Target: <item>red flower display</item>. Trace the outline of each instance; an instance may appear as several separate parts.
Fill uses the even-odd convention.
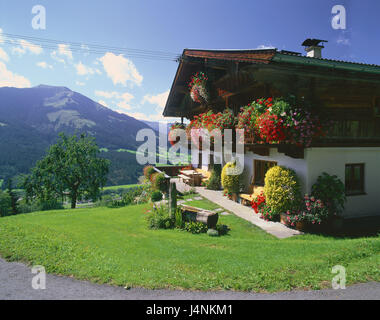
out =
[[[184,124],[178,123],[173,123],[175,124],[171,125],[170,130],[168,134],[168,139],[170,143],[172,146],[176,144],[179,140],[179,138],[176,133],[176,130],[181,129],[186,129],[186,127]]]
[[[191,79],[188,85],[190,91],[190,95],[193,101],[198,103],[207,102],[208,100],[208,92],[206,88],[208,78],[204,72],[196,72],[191,78]]]

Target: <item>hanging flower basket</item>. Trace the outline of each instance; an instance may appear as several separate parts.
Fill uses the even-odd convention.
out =
[[[209,98],[209,94],[207,88],[207,83],[208,79],[207,75],[203,72],[196,72],[191,78],[191,79],[188,85],[189,87],[191,100],[192,99],[194,102],[202,104],[208,102]]]
[[[186,125],[179,123],[174,123],[170,128],[170,130],[168,134],[168,139],[171,145],[173,146],[180,141],[180,137],[178,135],[178,130],[184,130],[186,129]]]

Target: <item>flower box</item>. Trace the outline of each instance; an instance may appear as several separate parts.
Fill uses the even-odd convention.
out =
[[[280,222],[285,225],[288,226],[289,224],[288,219],[288,215],[284,213],[281,213],[280,216]]]

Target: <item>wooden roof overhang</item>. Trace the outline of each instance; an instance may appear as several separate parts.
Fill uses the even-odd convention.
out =
[[[283,96],[290,94],[306,97],[322,106],[327,106],[331,108],[343,106],[348,107],[358,107],[364,103],[372,105],[380,95],[380,66],[345,62],[333,60],[309,58],[287,53],[283,54],[275,49],[261,50],[190,50],[186,49],[183,53],[164,111],[164,116],[192,118],[190,117],[211,108],[218,110],[224,109],[228,98],[228,107],[238,110],[239,107],[258,97]],[[198,71],[205,71],[209,78],[212,88],[208,105],[202,105],[195,103],[191,100],[187,84],[193,74]]]
[[[239,67],[243,67],[254,64],[267,64],[275,53],[275,49],[265,50],[245,50],[241,51],[227,50],[193,50],[185,49],[182,55],[169,95],[163,114],[168,117],[189,117],[207,108],[196,103],[191,100],[188,87],[188,83],[192,75],[198,71],[205,71],[213,84],[220,79],[219,89],[227,88],[231,90],[230,85],[234,84],[237,88],[245,83],[236,83],[236,80],[248,81],[249,73],[239,72]],[[212,102],[220,97],[215,96],[215,92],[211,92],[211,96]],[[225,79],[227,82],[223,84],[223,78],[227,75],[231,75]]]

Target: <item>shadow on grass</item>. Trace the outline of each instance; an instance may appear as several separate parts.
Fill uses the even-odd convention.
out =
[[[329,223],[324,226],[310,226],[306,227],[303,231],[310,234],[328,236],[336,238],[353,238],[370,237],[376,237],[380,236],[380,217],[374,217],[353,218],[349,219],[338,219],[333,223]]]

